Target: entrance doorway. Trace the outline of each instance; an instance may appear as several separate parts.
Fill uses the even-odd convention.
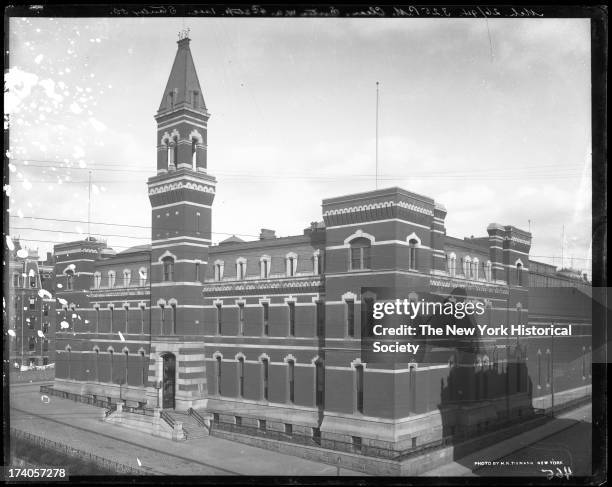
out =
[[[175,381],[176,359],[174,355],[170,353],[163,355],[163,360],[162,399],[162,409],[175,409]]]

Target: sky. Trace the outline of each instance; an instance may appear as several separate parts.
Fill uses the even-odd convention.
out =
[[[397,186],[433,198],[447,208],[446,232],[454,237],[484,236],[489,222],[515,226],[533,232],[531,258],[559,265],[569,266],[590,272],[591,232],[591,133],[590,28],[588,19],[271,19],[12,18],[9,25],[10,59],[6,80],[5,107],[10,123],[10,199],[10,236],[45,253],[54,244],[87,236],[89,175],[91,170],[90,234],[104,238],[118,251],[150,241],[151,216],[145,182],[156,170],[156,127],[154,119],[174,60],[178,31],[189,27],[193,57],[211,118],[208,125],[208,171],[219,179],[213,209],[213,243],[235,234],[247,239],[257,239],[261,228],[275,229],[278,236],[298,235],[314,221],[322,221],[321,199],[375,189],[376,185],[376,81],[379,85],[378,134],[379,188]]]

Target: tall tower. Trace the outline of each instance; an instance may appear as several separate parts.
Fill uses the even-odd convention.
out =
[[[186,33],[179,36],[178,48],[169,78],[155,119],[157,123],[157,174],[148,180],[148,191],[152,209],[151,294],[151,336],[152,346],[149,378],[152,401],[167,409],[186,409],[190,407],[204,407],[206,388],[202,319],[196,308],[201,302],[201,283],[208,260],[208,250],[211,243],[211,209],[215,193],[216,179],[207,173],[207,123],[210,116],[205,104]]]

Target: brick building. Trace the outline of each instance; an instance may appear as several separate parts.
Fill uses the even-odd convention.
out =
[[[14,244],[15,248],[8,253],[10,281],[7,283],[8,287],[6,308],[8,321],[8,343],[9,357],[12,365],[18,364],[19,367],[48,365],[54,362],[56,320],[55,319],[55,299],[51,296],[53,281],[53,257],[48,253],[45,260],[40,259],[37,250],[22,248],[21,244],[18,239]],[[20,257],[18,253],[24,253],[28,254]]]
[[[67,302],[61,311],[70,328],[59,330],[55,388],[123,400],[130,404],[181,410],[192,408],[212,413],[216,428],[383,456],[413,449],[451,434],[477,434],[499,422],[532,414],[534,407],[544,407],[555,389],[587,394],[590,377],[590,317],[587,282],[530,259],[531,233],[511,225],[489,224],[482,237],[458,239],[445,234],[446,208],[431,198],[395,187],[325,199],[322,203],[322,221],[310,224],[301,235],[277,238],[274,231],[263,229],[259,240],[245,242],[235,236],[211,246],[211,216],[217,180],[208,172],[206,153],[208,114],[187,39],[182,39],[156,117],[157,173],[148,179],[152,229],[151,244],[115,254],[104,242],[91,239],[56,246],[56,277],[63,286],[57,295]],[[481,319],[488,323],[523,324],[574,323],[579,331],[567,339],[481,339],[466,344],[430,341],[427,352],[405,363],[366,363],[361,356],[361,311],[364,289],[381,287],[484,302],[487,310]],[[569,284],[570,295],[560,297],[555,286]]]

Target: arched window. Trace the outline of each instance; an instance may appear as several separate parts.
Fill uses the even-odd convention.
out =
[[[200,264],[201,263],[197,262],[195,264],[195,281],[198,282],[201,280],[200,271]]]
[[[246,277],[246,266],[247,262],[245,258],[238,258],[236,262],[236,272],[237,280],[244,280]]]
[[[192,139],[192,169],[195,171],[197,167],[196,165],[197,157],[197,140],[194,136]]]
[[[171,303],[172,317],[172,334],[174,335],[176,334],[177,324],[177,304],[175,303]]]
[[[518,262],[516,265],[516,277],[518,287],[523,285],[522,268],[522,263]]]
[[[144,351],[140,351],[139,353],[141,361],[141,385],[146,385],[147,379],[148,369],[148,365],[146,360],[145,353]]]
[[[99,287],[100,289],[101,281],[101,273],[99,272],[95,272],[93,277],[94,281],[94,288],[98,289]]]
[[[147,277],[147,272],[146,268],[142,267],[139,270],[139,284],[140,286],[144,286],[146,285]]]
[[[128,350],[126,350],[124,351],[125,361],[125,365],[123,382],[126,386],[128,384],[128,380],[129,360],[129,354]]]
[[[110,360],[110,373],[109,382],[112,383],[113,383],[113,374],[114,356],[114,352],[111,348],[108,352],[109,352]]]
[[[451,253],[449,259],[449,272],[450,276],[454,277],[456,274],[456,255],[453,253]]]
[[[66,272],[67,278],[67,282],[66,289],[69,290],[73,290],[74,288],[74,272],[71,270],[67,270]]]
[[[418,243],[416,239],[410,239],[409,242],[409,257],[408,268],[411,270],[416,270],[417,268],[417,247]]]
[[[109,288],[113,288],[115,285],[115,271],[111,271],[108,271],[108,286]]]
[[[71,349],[69,345],[66,349],[68,358],[68,379],[71,379],[71,361]]]
[[[216,261],[214,265],[214,281],[220,281],[223,279],[223,275],[224,265],[223,261]]]
[[[167,157],[167,163],[168,167],[169,167],[174,164],[173,157],[173,153],[171,145],[169,140],[165,140],[166,149]]]
[[[361,237],[353,239],[350,243],[350,256],[351,262],[350,266],[351,270],[370,269],[370,257],[371,243],[369,239]]]
[[[270,266],[271,258],[268,256],[262,256],[260,259],[260,278],[265,279],[269,278],[270,272]]]
[[[146,305],[144,303],[140,303],[139,305],[140,311],[140,317],[141,329],[140,334],[143,335],[144,333],[145,312]]]
[[[217,387],[217,393],[218,395],[222,395],[222,390],[221,386],[222,380],[222,360],[220,356],[216,357]]]
[[[173,139],[173,162],[176,166],[178,163],[178,137],[175,136]]]
[[[113,333],[114,312],[114,306],[112,303],[108,305],[110,316],[110,333]]]
[[[288,389],[288,399],[290,403],[294,403],[295,399],[295,362],[292,360],[288,360],[287,363],[288,369],[287,367]]]
[[[467,255],[463,260],[463,271],[465,279],[467,279],[471,278],[471,258]]]
[[[99,375],[99,349],[96,348],[95,351],[95,378],[96,382],[100,382]]]
[[[492,265],[491,261],[487,261],[485,269],[485,277],[488,282],[490,282],[492,279]]]
[[[296,275],[297,271],[297,254],[296,254],[292,252],[288,254],[287,254],[285,260],[286,258],[286,276],[291,277]]]
[[[96,325],[95,330],[97,335],[99,333],[100,315],[100,308],[99,304],[95,304],[94,307],[96,318]]]
[[[128,334],[129,314],[129,303],[125,302],[127,303],[124,303],[123,307],[125,311],[125,332],[126,336]]]
[[[263,358],[261,361],[262,365],[262,396],[264,400],[268,400],[269,396],[269,362],[267,358]]]
[[[478,280],[479,278],[479,259],[477,258],[475,258],[473,262],[473,273],[472,275],[473,279]]]
[[[355,366],[355,379],[356,401],[356,408],[358,412],[363,413],[364,411],[364,370],[363,365],[359,364]]]
[[[324,386],[325,376],[324,365],[322,360],[318,359],[315,363],[315,390],[316,388],[315,397],[315,405],[320,408],[324,408]]]
[[[162,259],[163,269],[163,281],[173,281],[174,267],[174,260],[173,258],[168,256]]]
[[[123,286],[126,287],[130,286],[131,278],[131,272],[129,269],[125,269],[123,272]]]
[[[239,357],[238,360],[238,370],[237,368],[238,376],[238,396],[240,397],[244,397],[244,366],[245,362],[243,357]]]

